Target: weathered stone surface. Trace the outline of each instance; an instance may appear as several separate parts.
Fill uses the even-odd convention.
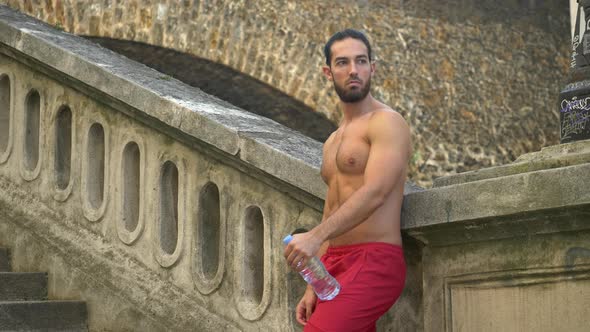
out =
[[[441,187],[475,181],[541,170],[582,164],[590,162],[590,146],[587,141],[551,146],[547,147],[538,152],[534,152],[522,155],[516,159],[514,163],[502,166],[486,168],[479,170],[439,178],[434,181],[434,187]]]
[[[179,3],[175,0],[123,1],[119,2],[59,0],[40,2],[2,0],[1,2],[76,34],[131,40],[174,49],[225,65],[277,88],[337,122],[341,116],[335,106],[337,98],[331,85],[321,77],[320,67],[323,63],[322,48],[329,35],[346,27],[364,29],[372,39],[377,63],[377,73],[372,94],[403,114],[412,128],[414,147],[410,178],[420,186],[430,186],[432,178],[511,162],[518,156],[559,142],[557,97],[568,69],[570,42],[568,1],[555,0],[539,2],[507,0],[486,3],[477,0],[363,1],[318,2],[313,0],[296,1],[191,1]]]
[[[5,272],[0,272],[0,301],[40,300],[44,300],[47,296],[47,274],[43,273],[37,273],[33,272],[29,273]]]
[[[471,239],[495,238],[541,232],[553,232],[571,230],[587,229],[590,225],[584,222],[590,203],[589,181],[590,163],[586,163],[565,167],[539,170],[460,184],[457,184],[409,194],[405,196],[403,211],[403,227],[413,236],[428,244],[442,244],[446,242],[467,241]],[[564,216],[559,223],[531,222],[544,216]],[[434,227],[430,232],[422,231],[430,226]],[[511,225],[509,232],[504,224]],[[453,234],[453,229],[463,230]],[[438,234],[434,230],[442,230]],[[519,168],[518,163],[514,167]]]
[[[423,280],[422,300],[425,331],[522,330],[549,331],[560,329],[571,331],[585,331],[589,300],[584,294],[589,291],[590,235],[590,179],[590,161],[587,156],[590,146],[590,140],[545,148],[539,152],[523,155],[512,164],[454,176],[449,179],[441,178],[437,188],[406,194],[403,211],[403,226],[405,233],[423,243],[421,264]]]
[[[42,24],[24,20],[15,20],[28,28],[11,30],[6,20],[0,20],[0,29],[14,34],[3,34],[14,47],[1,44],[0,72],[9,79],[11,98],[7,149],[0,154],[0,215],[0,242],[15,250],[15,270],[41,269],[50,273],[49,298],[79,298],[89,302],[89,324],[97,329],[161,331],[166,330],[244,331],[273,330],[278,326],[297,330],[292,314],[293,299],[302,293],[304,282],[299,278],[287,279],[288,270],[280,256],[283,236],[299,225],[315,225],[321,217],[320,211],[324,187],[318,174],[320,143],[263,118],[244,112],[193,89],[185,91],[190,97],[179,96],[172,102],[167,94],[190,88],[176,81],[160,86],[145,82],[158,73],[133,63],[128,68],[121,64],[127,60],[76,37],[55,33]],[[209,276],[203,272],[202,259],[212,247],[203,246],[203,228],[210,227],[202,197],[204,188],[218,187],[219,218],[218,225],[218,266]],[[36,133],[39,141],[36,162],[23,168],[32,140],[26,141],[27,132]],[[127,148],[132,142],[137,148],[136,170],[127,170]],[[133,207],[138,220],[135,228],[129,229],[124,212]],[[44,63],[13,48],[41,56],[41,50],[50,51]],[[207,136],[203,131],[212,130],[209,144],[190,134],[191,130]],[[60,116],[66,107],[71,113],[71,125],[60,123]],[[235,145],[215,141],[215,135],[232,135]],[[26,121],[36,106],[40,118],[37,124]],[[69,159],[58,153],[58,146],[69,144]],[[129,196],[128,185],[138,183],[135,199]],[[185,101],[192,100],[207,105],[204,112]],[[35,91],[40,101],[31,107],[28,97]],[[67,164],[68,176],[60,175],[59,163]],[[302,177],[291,185],[282,175]],[[101,51],[115,56],[113,63],[100,56]],[[137,81],[133,65],[145,76]],[[104,60],[98,63],[83,59],[87,56]],[[83,56],[75,52],[90,46]],[[65,49],[76,43],[70,37],[83,45]],[[115,74],[104,70],[120,69]],[[143,113],[139,107],[151,109]],[[53,37],[62,43],[56,46]],[[81,75],[76,80],[70,74]]]
[[[170,76],[250,112],[269,118],[283,125],[321,142],[325,141],[332,132],[336,129],[336,125],[329,120],[322,114],[314,111],[308,106],[280,91],[249,76],[223,65],[173,50],[135,42],[105,38],[87,37],[92,41]]]
[[[530,330],[547,332],[557,330],[586,331],[589,311],[587,294],[590,289],[588,276],[590,259],[588,242],[590,231],[580,231],[522,236],[517,234],[510,238],[473,242],[465,244],[425,248],[423,257],[424,277],[424,331],[454,330],[461,331],[483,330],[488,331],[507,331]],[[550,218],[547,223],[559,223],[563,220]]]
[[[3,272],[10,271],[10,262],[9,251],[5,248],[0,248],[0,272]]]
[[[72,331],[79,332],[88,331],[86,319],[86,313],[87,311],[85,302],[71,301],[32,301],[18,302],[11,301],[7,302],[0,302],[0,329],[7,331]]]
[[[112,243],[94,232],[76,224],[82,221],[68,217],[35,198],[22,200],[28,194],[2,179],[0,186],[4,192],[9,191],[15,196],[8,198],[4,195],[0,200],[3,212],[0,216],[0,242],[12,247],[18,259],[15,263],[15,270],[41,269],[50,271],[49,297],[53,299],[63,299],[80,298],[89,303],[89,325],[98,329],[103,328],[109,330],[145,328],[144,331],[154,331],[195,329],[233,331],[238,329],[223,321],[213,313],[202,308],[202,302],[168,281],[175,278],[165,271],[151,271],[142,260],[148,259],[150,250],[144,251],[141,259],[126,254],[116,242]],[[15,209],[9,209],[6,205],[12,205]]]
[[[239,109],[231,105],[172,79],[164,79],[161,74],[75,36],[58,32],[43,24],[1,6],[0,11],[0,41],[20,52],[26,53],[34,60],[71,77],[75,77],[77,81],[97,92],[104,94],[105,98],[113,98],[142,112],[133,113],[144,121],[158,120],[161,124],[153,124],[166,128],[173,128],[209,144],[231,155],[239,156],[241,145],[261,133],[260,142],[265,141],[265,149],[290,151],[296,153],[287,158],[273,159],[273,166],[262,160],[258,160],[247,154],[253,166],[272,175],[279,169],[310,169],[303,172],[282,173],[286,178],[277,177],[289,184],[299,186],[303,184],[315,195],[324,197],[325,187],[317,171],[320,164],[321,147],[320,143],[295,132],[291,134],[291,140],[264,140],[264,133],[275,133],[280,136],[284,128],[274,122]],[[297,164],[298,159],[306,162]]]

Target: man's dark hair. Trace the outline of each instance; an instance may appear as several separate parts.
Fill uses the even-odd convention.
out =
[[[336,33],[330,37],[324,48],[324,53],[326,60],[326,64],[331,67],[331,47],[334,42],[343,40],[347,38],[351,38],[356,39],[362,41],[365,45],[368,51],[369,60],[372,60],[372,56],[371,47],[369,42],[366,36],[361,32],[357,30],[351,29],[346,29]]]

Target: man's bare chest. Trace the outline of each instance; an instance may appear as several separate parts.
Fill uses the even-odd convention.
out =
[[[351,133],[345,133],[342,135],[338,135],[325,150],[322,171],[325,178],[330,178],[333,174],[363,175],[369,157],[370,145],[366,138],[362,135]]]

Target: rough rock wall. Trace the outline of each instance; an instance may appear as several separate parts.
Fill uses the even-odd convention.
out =
[[[415,150],[412,160],[410,178],[422,186],[429,186],[432,178],[452,173],[507,163],[524,153],[558,143],[558,112],[555,105],[558,93],[568,67],[569,17],[568,4],[558,0],[540,1],[505,0],[497,1],[451,0],[442,2],[433,0],[297,1],[258,1],[138,0],[118,1],[46,0],[0,0],[15,8],[76,34],[131,40],[172,48],[223,64],[249,75],[292,96],[337,122],[340,118],[333,89],[321,75],[323,42],[334,32],[348,26],[365,30],[373,42],[378,65],[373,94],[403,114],[412,127]]]

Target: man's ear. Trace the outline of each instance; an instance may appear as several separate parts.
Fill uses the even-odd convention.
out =
[[[330,67],[326,66],[323,66],[322,69],[323,72],[326,77],[329,81],[331,81],[333,80],[332,73]]]
[[[371,74],[374,74],[376,69],[376,61],[374,60],[372,61],[371,62]]]

